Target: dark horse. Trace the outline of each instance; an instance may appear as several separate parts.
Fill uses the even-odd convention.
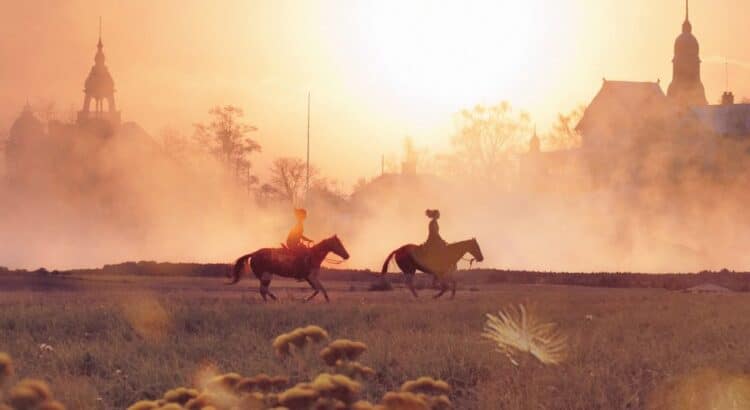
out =
[[[433,297],[437,298],[442,296],[448,288],[447,280],[452,281],[452,292],[451,297],[455,297],[456,287],[456,281],[451,274],[457,270],[457,262],[467,253],[471,254],[477,262],[483,261],[483,256],[476,238],[447,245],[446,247],[440,254],[433,257],[435,261],[434,266],[428,267],[420,263],[414,256],[415,252],[418,248],[418,245],[410,244],[405,245],[391,252],[383,264],[381,274],[387,273],[389,262],[394,256],[397,264],[405,276],[407,286],[414,296],[418,296],[413,284],[414,276],[417,270],[433,275],[440,282],[441,288],[440,292]]]
[[[238,258],[231,274],[232,281],[227,284],[234,284],[238,282],[249,260],[251,270],[260,282],[260,294],[265,302],[268,294],[274,301],[278,298],[268,290],[272,275],[275,274],[280,276],[306,280],[314,290],[313,294],[305,300],[309,301],[322,291],[326,301],[330,301],[326,291],[318,279],[320,266],[330,251],[344,259],[349,259],[349,254],[338,237],[334,236],[323,240],[310,248],[301,252],[295,252],[282,248],[264,248]]]

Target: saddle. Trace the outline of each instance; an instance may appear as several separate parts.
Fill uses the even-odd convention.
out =
[[[438,272],[443,264],[444,264],[442,251],[444,247],[434,243],[423,243],[415,248],[412,255],[418,263],[427,268]]]
[[[281,251],[288,259],[288,268],[290,272],[294,272],[294,276],[297,281],[303,281],[309,273],[311,263],[310,262],[311,255],[309,249],[310,248],[303,247],[292,249],[281,243]]]

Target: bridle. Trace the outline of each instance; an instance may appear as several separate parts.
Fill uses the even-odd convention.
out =
[[[473,264],[476,260],[476,258],[472,257],[473,258],[468,258],[462,257],[462,259],[461,260],[469,262],[469,269],[471,269]]]
[[[346,261],[344,259],[340,260],[334,259],[327,257],[323,259],[324,262],[336,265],[342,264]],[[332,238],[327,238],[320,242],[321,243],[324,241],[330,240]],[[342,247],[343,249],[343,244]]]

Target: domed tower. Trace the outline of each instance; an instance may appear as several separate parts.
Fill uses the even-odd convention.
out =
[[[13,123],[9,132],[9,143],[16,143],[21,144],[26,138],[36,138],[44,135],[44,126],[42,122],[36,118],[29,104],[27,103],[19,116]]]
[[[23,172],[22,167],[27,166],[30,158],[34,158],[36,148],[43,143],[45,135],[45,129],[44,125],[34,114],[29,104],[27,103],[19,116],[13,123],[10,129],[6,152],[8,174],[14,179]]]
[[[106,65],[101,36],[101,22],[100,20],[99,37],[95,59],[95,64],[91,69],[85,81],[85,87],[83,91],[85,95],[82,109],[78,114],[78,118],[77,122],[79,126],[88,128],[98,134],[111,135],[120,123],[120,114],[116,109],[114,95],[115,90],[113,78],[110,74]],[[108,103],[105,112],[104,105],[105,100]],[[94,107],[92,112],[91,103],[93,99]]]
[[[685,20],[682,26],[682,32],[676,39],[674,48],[673,71],[673,78],[666,95],[683,106],[695,106],[708,105],[705,94],[705,90],[700,77],[700,67],[701,61],[699,55],[699,45],[697,40],[692,33],[692,26],[689,20],[689,7],[688,0],[686,0],[686,15]]]

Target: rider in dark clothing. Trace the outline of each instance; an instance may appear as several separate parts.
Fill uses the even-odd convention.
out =
[[[439,230],[439,226],[437,221],[440,217],[440,213],[439,210],[426,210],[425,214],[430,220],[428,227],[428,237],[426,241],[423,246],[428,249],[439,249],[447,245],[446,241],[440,236]]]
[[[414,253],[415,258],[424,265],[429,268],[434,267],[439,265],[440,255],[447,245],[446,241],[440,236],[438,221],[440,214],[439,210],[433,210],[429,209],[424,212],[430,220],[428,227],[428,235],[427,239]]]

